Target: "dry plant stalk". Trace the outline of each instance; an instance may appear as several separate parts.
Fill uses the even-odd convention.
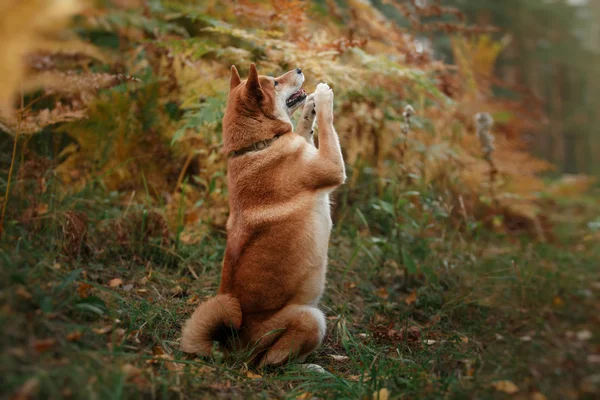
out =
[[[21,124],[22,120],[21,113],[19,113],[19,116],[16,129],[15,134],[11,159],[7,180],[7,184],[6,188],[0,216],[0,239],[2,238],[4,231],[4,224],[6,209],[8,201],[11,185],[11,179],[13,174],[14,166],[16,161],[18,142],[20,131]],[[21,89],[21,111],[25,110],[24,109],[24,97]]]
[[[495,149],[494,143],[495,137],[489,132],[494,123],[493,117],[488,113],[477,113],[474,118],[476,127],[476,132],[480,142],[484,157],[490,166],[490,177],[489,181],[490,189],[490,195],[497,206],[498,203],[495,192],[495,183],[498,172],[496,165],[492,156]]]
[[[404,140],[400,147],[400,164],[404,164],[404,157],[407,149],[408,141],[408,137],[410,133],[411,127],[411,119],[416,113],[413,107],[409,104],[410,105],[405,106],[403,113],[404,122],[401,126],[401,131],[404,137]]]

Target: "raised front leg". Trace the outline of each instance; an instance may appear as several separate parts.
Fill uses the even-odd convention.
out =
[[[304,147],[301,159],[303,165],[296,165],[297,171],[296,177],[300,179],[302,185],[312,190],[324,190],[333,189],[344,183],[346,178],[345,167],[338,136],[333,125],[333,92],[327,84],[321,83],[317,86],[314,96],[316,122],[318,129],[318,133],[319,139],[318,148],[308,145]]]
[[[314,136],[314,128],[316,113],[315,106],[314,93],[308,96],[305,103],[296,131],[296,133],[305,138],[309,144],[314,145],[313,134]]]
[[[318,187],[335,187],[344,183],[346,178],[345,167],[338,135],[333,125],[333,101],[334,95],[332,90],[326,83],[319,83],[315,92],[315,98],[316,118],[319,138],[318,157],[318,163],[317,168],[321,168],[317,175],[321,178],[321,182],[317,182]]]

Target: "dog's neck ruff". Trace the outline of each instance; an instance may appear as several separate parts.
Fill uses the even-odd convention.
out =
[[[276,140],[283,135],[279,134],[271,138],[272,139],[267,139],[256,142],[246,147],[233,151],[228,154],[229,158],[238,156],[254,151],[259,151],[267,148]]]

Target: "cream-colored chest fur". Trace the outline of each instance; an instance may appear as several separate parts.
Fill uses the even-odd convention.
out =
[[[307,276],[305,281],[301,285],[294,300],[295,303],[316,305],[320,300],[324,290],[328,259],[328,245],[332,224],[330,206],[329,191],[318,193],[313,207],[308,212],[307,218],[308,222],[307,226],[306,245],[307,252],[306,257]]]

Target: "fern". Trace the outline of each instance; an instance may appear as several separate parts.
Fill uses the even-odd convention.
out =
[[[214,132],[220,132],[220,124],[224,114],[225,100],[223,97],[209,97],[203,102],[186,110],[182,119],[182,124],[173,136],[172,143],[176,142],[183,137],[188,130],[192,130],[197,132],[203,130],[203,128],[209,127],[209,131]]]

